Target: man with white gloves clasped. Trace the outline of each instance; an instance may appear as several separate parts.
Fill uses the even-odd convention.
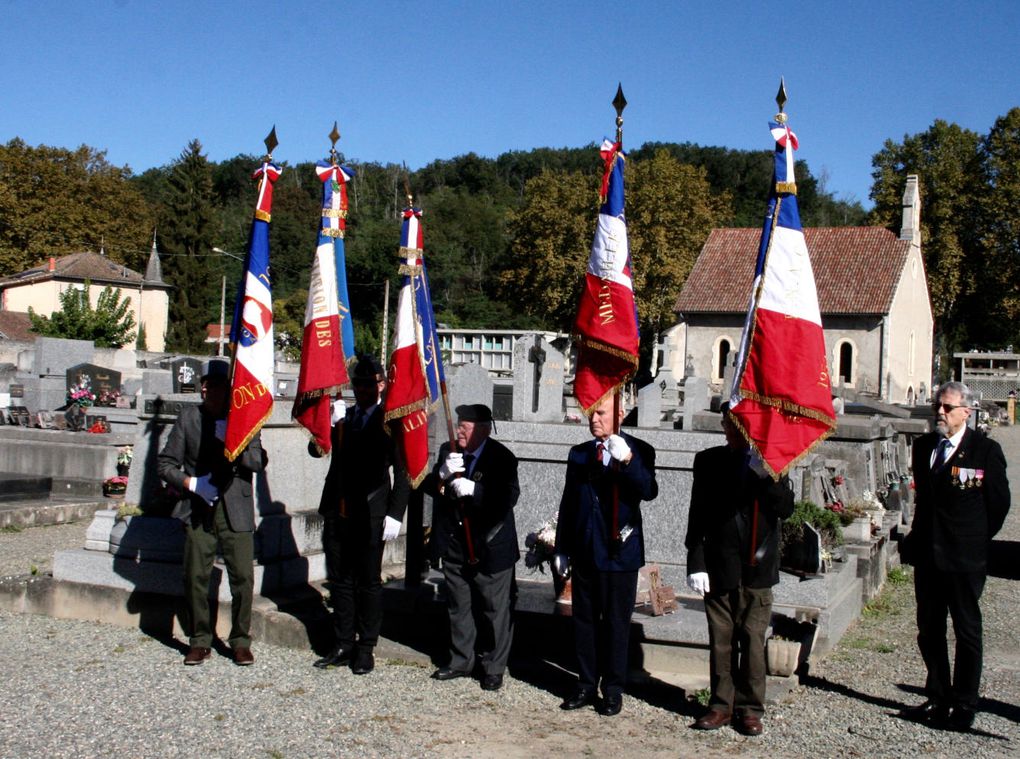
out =
[[[383,614],[381,571],[384,544],[398,537],[410,493],[410,485],[403,462],[396,449],[393,437],[384,430],[384,412],[381,401],[386,382],[382,366],[373,356],[361,356],[354,368],[351,377],[355,399],[354,406],[346,410],[341,399],[333,405],[332,458],[320,501],[319,512],[324,516],[323,543],[336,642],[332,650],[313,664],[323,670],[349,663],[354,674],[367,674],[374,669],[374,648],[378,640]],[[313,441],[308,450],[314,456],[320,455]]]
[[[793,494],[786,476],[773,480],[758,455],[750,450],[730,414],[728,404],[723,404],[722,425],[727,444],[699,452],[694,459],[694,477],[686,540],[689,587],[704,598],[709,629],[711,694],[708,713],[694,723],[695,729],[714,730],[733,722],[736,730],[750,736],[761,735],[766,680],[765,634],[771,620],[772,588],[778,582],[780,521],[793,513]]]

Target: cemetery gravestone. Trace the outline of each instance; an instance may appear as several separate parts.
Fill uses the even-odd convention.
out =
[[[198,393],[201,378],[202,366],[201,362],[193,358],[185,357],[176,359],[170,362],[170,367],[173,384],[173,393]]]
[[[513,403],[513,418],[518,421],[541,422],[560,422],[563,418],[563,388],[564,354],[540,335],[535,335],[518,339],[514,348]]]
[[[66,374],[66,385],[69,401],[74,391],[87,391],[85,397],[90,401],[81,405],[114,406],[120,394],[121,382],[121,372],[89,363],[82,363],[67,369]]]

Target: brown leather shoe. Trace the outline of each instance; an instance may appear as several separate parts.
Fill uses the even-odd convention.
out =
[[[729,724],[731,719],[731,714],[717,709],[712,709],[693,724],[692,727],[699,730],[715,730]]]
[[[740,716],[737,721],[736,728],[742,734],[748,736],[760,736],[763,732],[763,726],[759,716],[750,714]]]
[[[201,647],[191,646],[188,651],[184,659],[184,664],[190,666],[202,664],[205,660],[209,658],[211,654],[211,649],[207,647]]]
[[[236,647],[234,650],[234,663],[239,666],[245,666],[252,665],[255,660],[253,653],[249,647]]]

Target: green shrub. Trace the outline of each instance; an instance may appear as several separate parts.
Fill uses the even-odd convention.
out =
[[[790,517],[783,520],[781,540],[784,545],[794,543],[800,540],[802,536],[804,523],[810,523],[812,527],[820,532],[823,545],[829,547],[843,544],[842,526],[839,515],[833,511],[821,508],[809,500],[802,500],[795,503],[794,510]]]

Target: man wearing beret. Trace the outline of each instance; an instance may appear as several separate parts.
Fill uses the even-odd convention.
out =
[[[386,382],[381,364],[373,356],[361,356],[354,368],[351,379],[356,403],[335,421],[332,431],[332,458],[321,496],[319,511],[324,516],[323,541],[335,636],[335,646],[328,654],[314,663],[317,668],[324,669],[349,664],[355,674],[364,675],[374,670],[374,651],[380,632],[383,613],[381,569],[385,544],[399,535],[410,492],[406,471],[392,438],[384,428],[381,400]],[[311,443],[308,451],[317,457],[318,449]]]
[[[209,583],[218,543],[226,564],[231,594],[231,628],[228,640],[236,665],[253,665],[250,631],[254,578],[254,526],[253,474],[264,470],[266,462],[259,435],[255,436],[233,463],[224,456],[224,442],[230,398],[229,369],[227,362],[213,360],[204,365],[201,380],[202,405],[184,405],[158,458],[158,473],[163,480],[186,494],[173,510],[173,516],[184,522],[186,532],[184,554],[184,591],[186,615],[184,626],[189,636],[190,648],[183,661],[187,665],[199,665],[210,656],[213,638],[209,604]]]
[[[658,490],[655,473],[655,451],[650,445],[627,434],[614,434],[614,401],[610,395],[592,411],[588,425],[593,438],[572,448],[568,455],[566,477],[557,519],[555,571],[565,576],[569,570],[572,580],[572,615],[578,662],[578,680],[575,692],[560,705],[563,710],[574,710],[595,703],[596,690],[601,686],[603,699],[597,710],[607,717],[621,712],[623,691],[626,680],[630,625],[636,594],[639,569],[644,565],[644,541],[640,502],[656,499]],[[617,422],[623,419],[624,409],[621,403]],[[614,535],[614,510],[617,529]]]
[[[440,558],[446,582],[451,636],[450,662],[433,673],[432,678],[442,681],[471,676],[475,667],[476,615],[487,627],[483,632],[493,647],[481,657],[482,678],[481,687],[487,691],[501,688],[512,639],[510,597],[515,565],[520,556],[513,510],[520,494],[517,458],[503,445],[490,437],[493,427],[491,409],[481,404],[457,406],[456,451],[447,442],[441,446],[435,467],[424,483],[425,490],[433,499],[433,522],[431,544],[433,558]],[[473,608],[473,597],[482,608]]]

